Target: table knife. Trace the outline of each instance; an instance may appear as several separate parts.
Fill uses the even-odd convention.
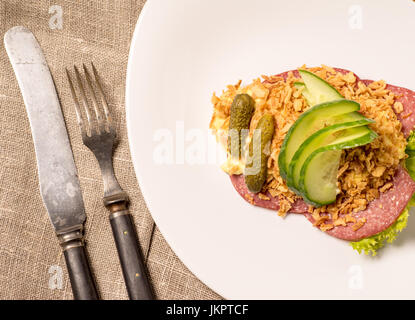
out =
[[[83,225],[86,218],[84,205],[72,152],[55,86],[42,50],[34,35],[26,27],[18,26],[9,30],[5,35],[4,39],[5,47],[15,73],[23,98],[30,124],[33,138],[37,162],[40,190],[44,203],[64,254],[74,296],[78,300],[94,300],[98,299],[96,287],[89,264],[84,244]]]

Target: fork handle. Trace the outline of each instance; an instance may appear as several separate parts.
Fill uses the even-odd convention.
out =
[[[142,254],[139,245],[138,239],[132,219],[132,217],[127,208],[120,210],[113,211],[109,208],[112,211],[110,215],[110,221],[121,265],[125,283],[130,300],[154,300],[151,286],[149,282]]]

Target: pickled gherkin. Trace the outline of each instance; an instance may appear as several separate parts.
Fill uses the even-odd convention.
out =
[[[249,149],[246,161],[246,165],[244,174],[245,178],[245,182],[249,190],[254,193],[260,192],[267,178],[267,165],[270,152],[270,148],[275,129],[273,116],[269,114],[264,114],[258,122],[249,145]]]
[[[244,131],[247,132],[249,128],[251,119],[255,109],[255,101],[250,95],[246,94],[239,94],[235,96],[235,97],[231,106],[230,113],[230,117],[228,137],[228,151],[233,158],[238,158],[238,159],[242,156],[242,152],[246,134],[244,136]]]

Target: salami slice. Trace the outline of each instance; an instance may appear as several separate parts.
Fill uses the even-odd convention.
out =
[[[415,191],[415,183],[403,167],[399,167],[393,180],[394,187],[370,203],[366,209],[360,212],[354,214],[356,219],[366,218],[366,223],[358,230],[354,231],[351,223],[347,226],[336,226],[334,229],[327,231],[327,234],[342,239],[352,241],[357,241],[374,235],[386,229],[395,222],[408,203]],[[402,130],[406,138],[413,129],[415,124],[415,92],[408,89],[387,84],[387,88],[400,98],[396,99],[403,104],[403,111],[399,114],[397,114],[398,118],[402,124]],[[368,86],[373,80],[359,80]],[[314,223],[314,220],[309,213],[305,213],[307,218]]]
[[[359,229],[357,231],[353,230],[351,222],[346,226],[338,226],[326,232],[328,234],[337,238],[350,241],[357,241],[371,236],[383,231],[393,224],[400,215],[407,205],[412,196],[415,191],[415,183],[403,167],[399,167],[396,172],[395,176],[393,180],[394,186],[386,192],[381,194],[380,197],[372,201],[365,210],[359,212],[354,214],[355,219],[359,219],[366,218],[366,223]],[[305,213],[306,217],[313,223],[315,222],[310,213]]]
[[[259,198],[259,196],[249,191],[245,183],[243,175],[231,175],[230,177],[233,185],[239,194],[247,201],[254,205],[261,207],[278,211],[280,207],[278,197],[272,197],[269,193],[265,194],[270,198],[270,200],[266,200]],[[292,206],[290,213],[303,213],[307,212],[308,206],[303,200],[297,200]]]
[[[402,124],[402,130],[405,136],[408,137],[410,133],[414,128],[415,124],[415,92],[409,89],[388,84],[386,88],[394,93],[398,97],[395,101],[401,102],[403,106],[403,111],[396,115]],[[360,80],[367,86],[374,81],[371,80]]]
[[[383,231],[393,224],[405,208],[415,191],[415,183],[403,167],[399,167],[396,172],[393,181],[393,187],[369,204],[365,210],[353,214],[357,220],[366,219],[366,223],[359,229],[355,231],[351,222],[346,226],[337,226],[325,233],[337,238],[350,241],[357,241],[371,236]],[[394,94],[398,96],[397,101],[401,102],[403,106],[403,111],[397,115],[402,125],[402,130],[406,138],[413,129],[415,124],[415,92],[408,89],[391,85],[387,85],[387,89],[391,90]],[[252,204],[257,206],[274,210],[279,210],[280,206],[278,197],[272,197],[268,192],[267,196],[270,200],[261,199],[258,195],[250,192],[246,186],[243,175],[233,175],[230,177],[234,187],[237,191],[244,199]],[[308,205],[302,200],[297,200],[292,206],[290,213],[297,213],[304,214],[310,222],[314,223],[312,216],[308,211]],[[360,80],[358,76],[354,74],[357,80],[369,85],[373,80]],[[275,75],[286,79],[290,71]],[[337,71],[346,74],[351,71],[338,68],[333,68]],[[300,77],[298,70],[292,70],[295,77]]]

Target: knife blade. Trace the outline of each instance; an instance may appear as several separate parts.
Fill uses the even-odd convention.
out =
[[[4,43],[21,91],[31,127],[37,162],[40,190],[43,201],[64,253],[75,299],[97,299],[98,297],[84,247],[83,234],[83,227],[86,217],[83,200],[72,152],[60,104],[54,83],[40,45],[31,31],[21,26],[11,28],[5,35]]]

